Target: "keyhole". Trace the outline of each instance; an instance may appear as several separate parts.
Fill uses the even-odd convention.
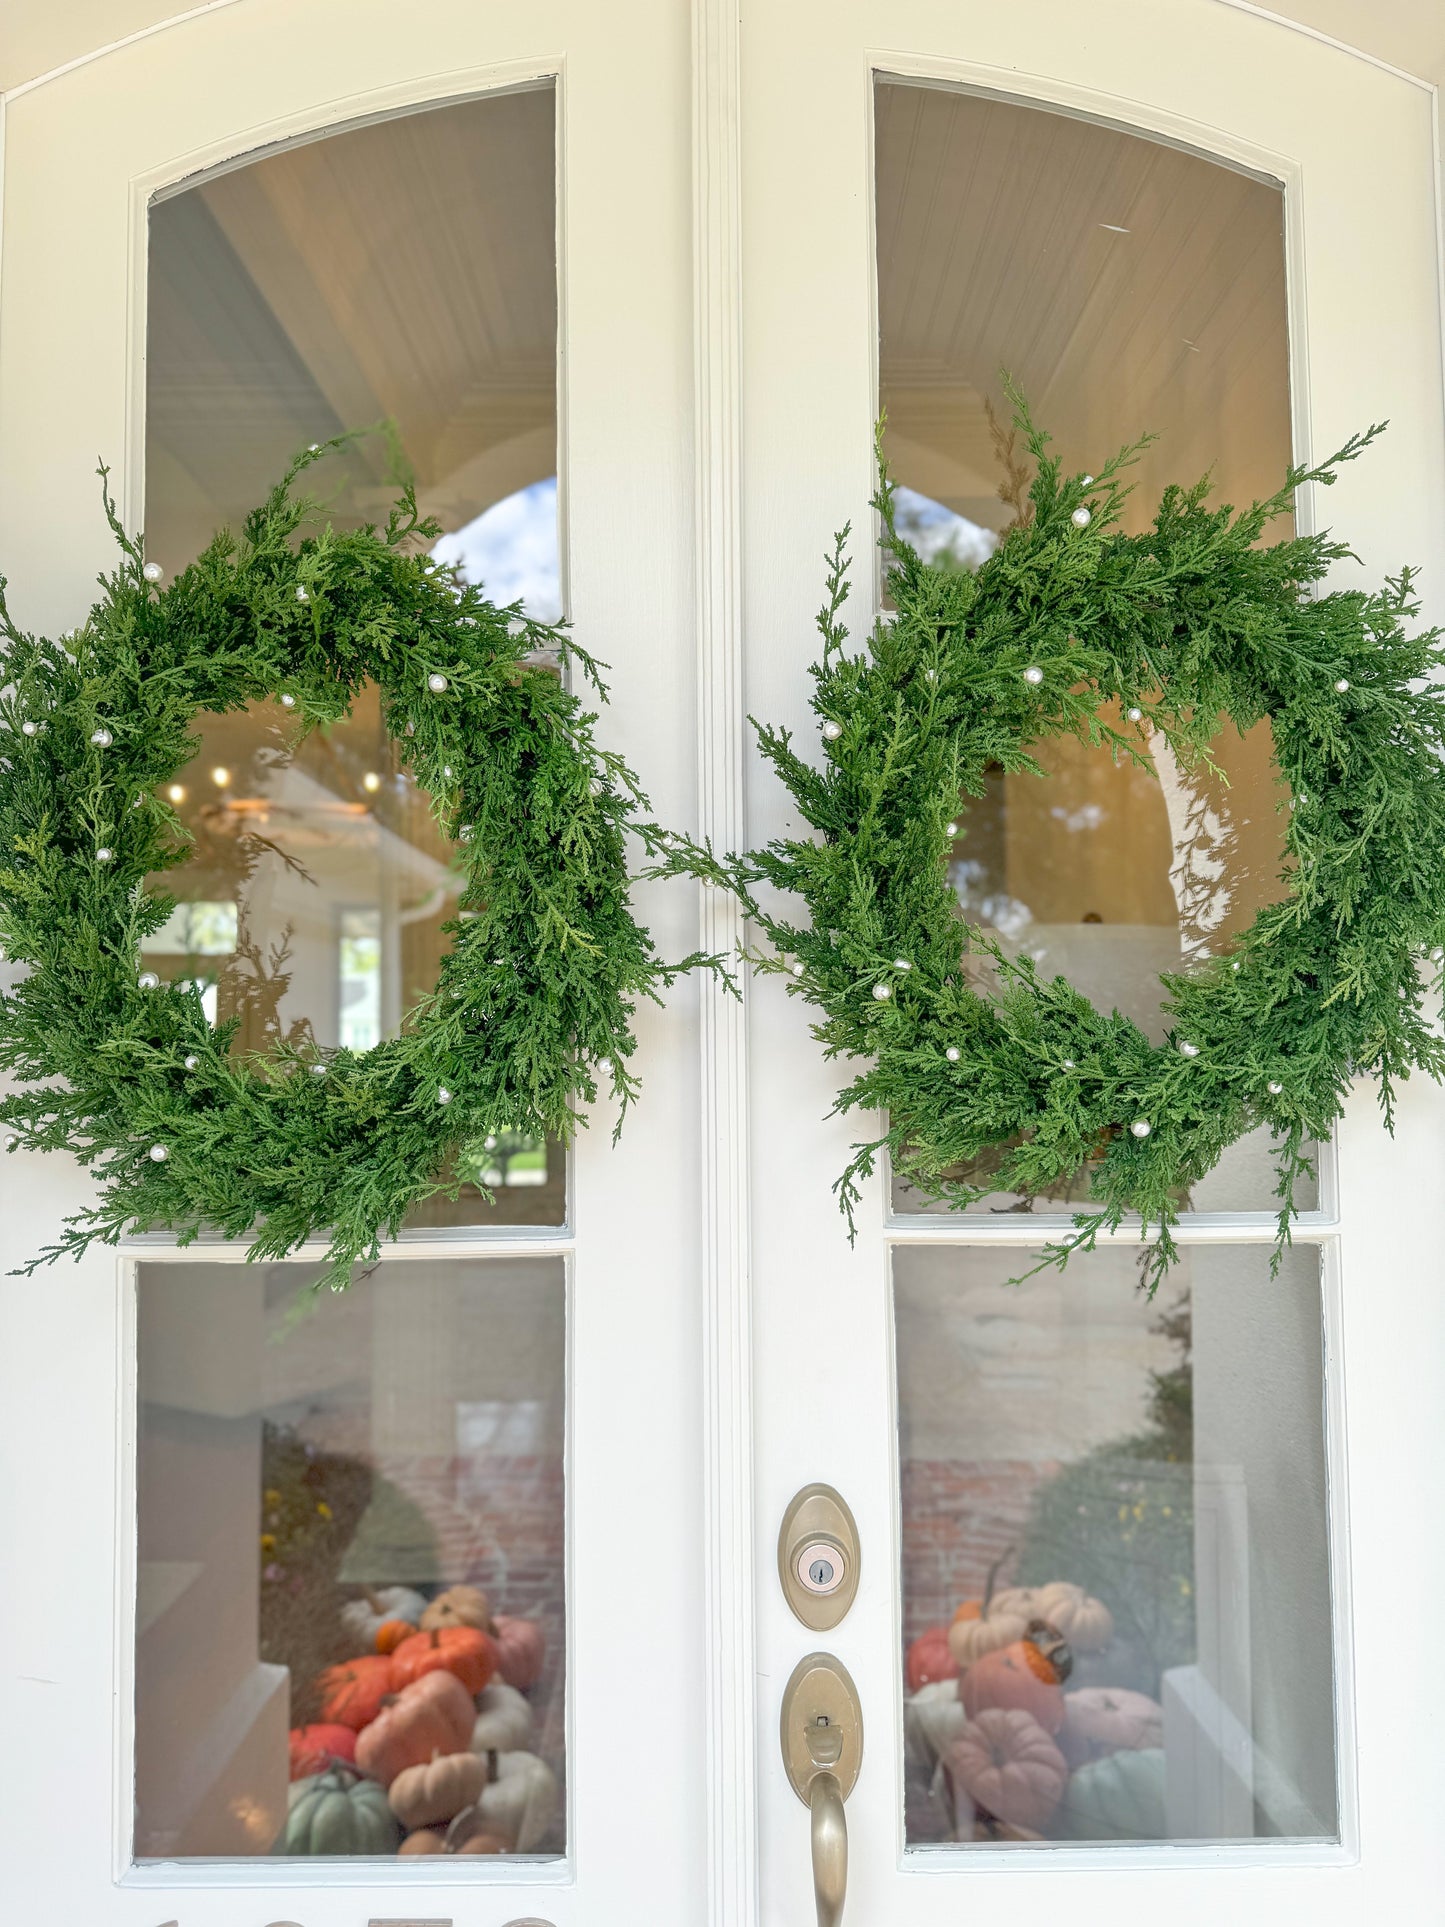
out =
[[[830,1584],[834,1576],[834,1568],[831,1562],[821,1557],[813,1561],[809,1568],[809,1578],[820,1590]]]

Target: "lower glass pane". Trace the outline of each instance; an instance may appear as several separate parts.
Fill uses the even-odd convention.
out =
[[[1295,1248],[1271,1281],[1267,1247],[1190,1249],[1152,1303],[1139,1292],[1136,1250],[1112,1246],[1017,1285],[1038,1253],[899,1247],[894,1254],[905,1640],[908,1845],[1336,1838],[1337,1816],[1321,1301],[1316,1250]]]
[[[138,1583],[136,1647],[136,1857],[141,1860],[287,1856],[357,1859],[419,1854],[558,1855],[564,1850],[564,1569],[565,1279],[562,1259],[380,1262],[342,1295],[311,1296],[316,1267],[143,1264],[138,1286]]]

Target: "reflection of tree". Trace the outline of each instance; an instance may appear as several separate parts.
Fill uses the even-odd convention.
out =
[[[1205,960],[1212,954],[1211,939],[1227,918],[1242,876],[1243,865],[1238,830],[1230,805],[1227,784],[1221,772],[1196,761],[1186,769],[1162,734],[1156,732],[1150,745],[1168,817],[1173,855],[1169,877],[1177,908],[1182,964]]]

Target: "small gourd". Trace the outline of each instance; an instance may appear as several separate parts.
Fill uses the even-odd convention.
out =
[[[341,1608],[341,1621],[360,1649],[367,1651],[375,1650],[376,1634],[382,1623],[390,1619],[404,1619],[414,1628],[418,1625],[427,1602],[420,1593],[403,1586],[388,1586],[375,1589],[366,1587],[360,1598],[349,1602]]]
[[[1037,1616],[1054,1624],[1077,1652],[1092,1654],[1103,1652],[1110,1645],[1114,1632],[1113,1616],[1103,1602],[1086,1593],[1083,1587],[1067,1582],[1053,1582],[1035,1592]]]
[[[410,1622],[400,1619],[389,1619],[382,1622],[375,1635],[375,1650],[377,1654],[389,1656],[405,1640],[413,1636],[417,1629]]]
[[[337,1765],[292,1783],[289,1792],[287,1823],[273,1850],[278,1855],[344,1857],[391,1855],[396,1852],[400,1832],[381,1786],[345,1765]]]
[[[495,1776],[483,1790],[475,1807],[482,1827],[507,1843],[507,1852],[528,1853],[539,1845],[556,1812],[558,1801],[557,1781],[550,1768],[535,1754],[521,1751],[497,1755]]]
[[[471,1751],[435,1755],[431,1761],[404,1769],[391,1783],[388,1797],[393,1812],[404,1827],[411,1831],[451,1821],[464,1809],[476,1803],[488,1779],[487,1762]]]
[[[460,1626],[486,1631],[490,1630],[491,1616],[487,1595],[476,1587],[460,1585],[448,1588],[427,1605],[420,1618],[420,1629],[425,1632]]]

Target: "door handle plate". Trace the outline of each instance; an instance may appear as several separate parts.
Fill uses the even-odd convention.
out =
[[[808,1806],[813,1780],[822,1772],[832,1773],[844,1801],[851,1794],[860,1770],[863,1751],[863,1725],[861,1704],[854,1681],[842,1663],[830,1654],[815,1652],[804,1657],[794,1670],[783,1693],[780,1723],[781,1751],[789,1781],[800,1800]],[[827,1735],[827,1748],[819,1747],[820,1732]]]

